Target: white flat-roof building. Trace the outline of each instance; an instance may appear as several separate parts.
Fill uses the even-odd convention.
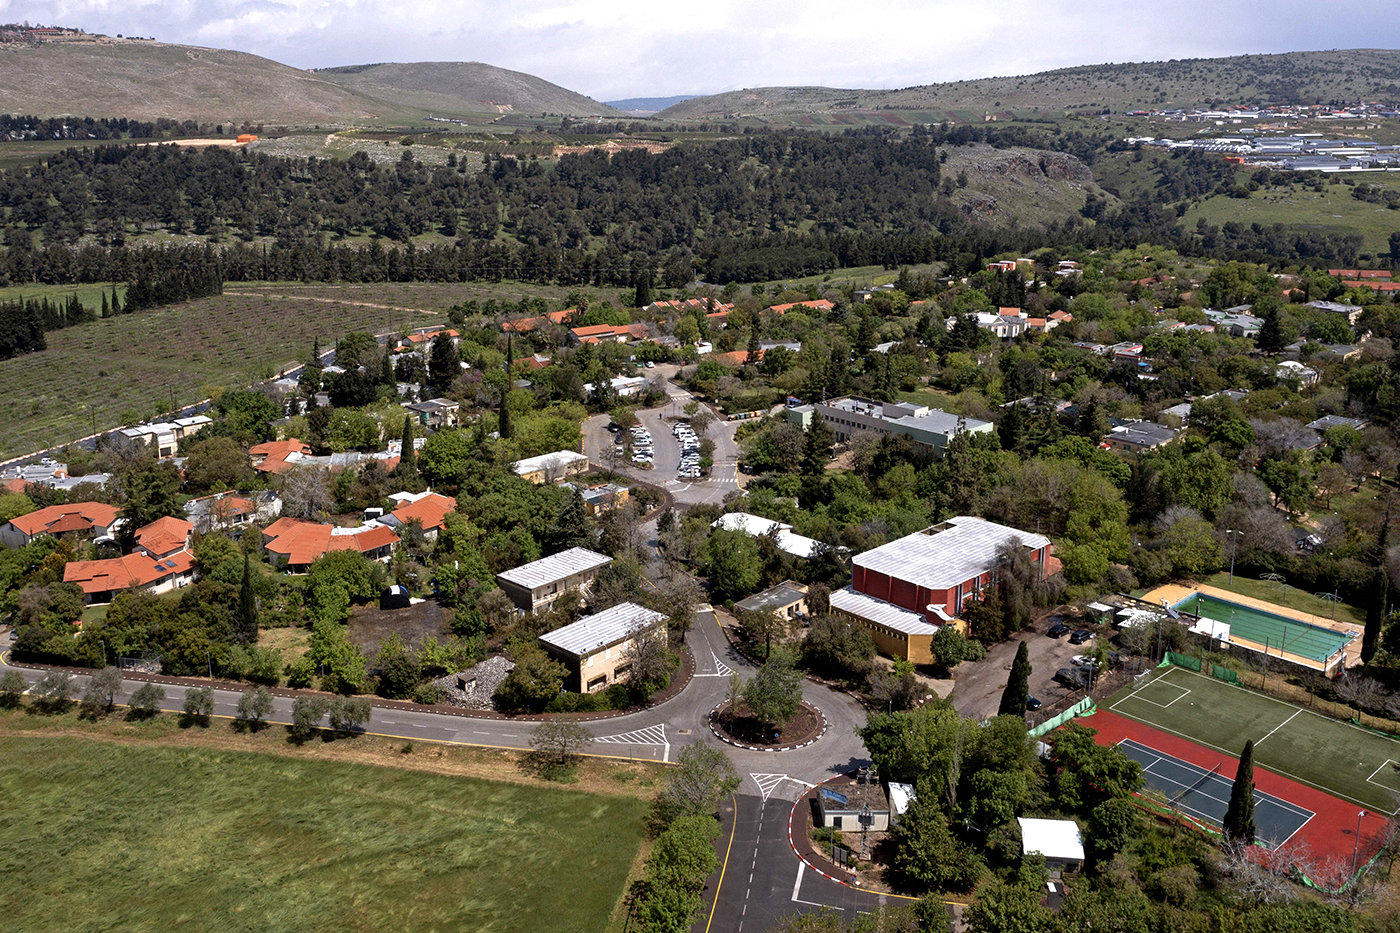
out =
[[[525,611],[534,612],[546,608],[565,591],[574,590],[586,594],[594,579],[598,570],[610,563],[612,558],[581,547],[576,547],[503,572],[495,576],[497,584],[516,606]]]
[[[554,452],[520,460],[510,465],[513,472],[537,485],[555,482],[586,471],[589,466],[588,458],[582,453],[564,450]]]
[[[1082,866],[1085,857],[1081,835],[1077,824],[1072,820],[1018,818],[1023,840],[1023,854],[1039,853],[1043,856],[1047,869],[1054,871],[1078,871]]]
[[[736,512],[726,513],[711,525],[724,530],[742,532],[756,538],[774,534],[775,541],[779,549],[795,557],[806,559],[812,556],[820,542],[815,539],[793,533],[790,525],[747,513]]]
[[[915,442],[941,453],[955,435],[961,432],[988,433],[994,429],[992,423],[906,402],[884,403],[858,397],[846,397],[788,409],[787,416],[790,422],[809,427],[815,415],[819,415],[834,433],[838,442],[845,442],[858,433],[867,432],[879,435],[895,434],[908,436]]]
[[[667,619],[664,615],[633,603],[625,602],[540,636],[539,641],[546,651],[569,666],[574,688],[581,692],[596,692],[627,678],[631,675],[628,650],[638,638],[661,637],[657,632]]]

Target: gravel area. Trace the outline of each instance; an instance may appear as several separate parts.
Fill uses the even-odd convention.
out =
[[[496,689],[514,667],[514,663],[503,657],[498,656],[487,659],[462,672],[447,675],[434,681],[439,690],[439,702],[460,708],[484,710],[493,709],[492,698]]]

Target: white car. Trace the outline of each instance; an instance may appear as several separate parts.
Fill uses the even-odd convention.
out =
[[[646,361],[645,368],[650,369],[654,369],[655,365],[654,361]]]

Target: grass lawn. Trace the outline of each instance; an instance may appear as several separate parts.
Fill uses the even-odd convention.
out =
[[[899,400],[934,408],[947,409],[954,397],[952,394],[932,387],[923,387],[913,391],[897,393]]]
[[[104,295],[110,299],[113,284],[42,285],[15,286],[0,288],[0,302],[11,301],[21,298],[35,300],[47,298],[51,301],[67,300],[72,294],[76,294],[85,307],[95,312],[100,312]],[[124,300],[126,291],[126,283],[120,283],[115,286],[119,296]]]
[[[1275,582],[1245,578],[1237,573],[1232,584],[1228,572],[1223,572],[1202,580],[1208,585],[1249,597],[1284,606],[1324,618],[1352,622],[1359,628],[1365,625],[1365,610],[1345,602],[1336,602],[1334,616],[1333,603],[1318,597],[1310,592],[1290,586],[1285,587]]]
[[[0,905],[9,931],[184,930],[316,931],[341,930],[601,931],[608,922],[643,838],[647,801],[340,762],[211,749],[136,747],[65,736],[0,736]]]
[[[1274,189],[1255,191],[1247,200],[1220,195],[1212,196],[1189,208],[1180,223],[1185,229],[1194,229],[1198,219],[1203,218],[1215,226],[1232,220],[1245,226],[1256,223],[1266,226],[1278,223],[1291,230],[1312,230],[1340,233],[1360,233],[1363,237],[1363,250],[1383,254],[1388,248],[1388,236],[1400,226],[1400,215],[1381,204],[1370,203],[1352,197],[1353,185],[1327,183],[1320,194],[1307,186],[1295,185],[1290,190]],[[1379,172],[1350,176],[1358,183],[1393,189],[1399,187],[1394,175]]]
[[[1141,684],[1126,689],[1109,700],[1106,709],[1223,752],[1238,756],[1246,740],[1255,740],[1255,763],[1274,772],[1376,810],[1395,812],[1400,786],[1400,742],[1294,705],[1176,667],[1167,667]]]

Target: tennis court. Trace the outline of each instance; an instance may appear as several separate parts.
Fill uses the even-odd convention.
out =
[[[1206,768],[1165,753],[1131,739],[1125,739],[1117,744],[1128,757],[1142,765],[1145,786],[1163,795],[1173,808],[1217,829],[1221,828],[1228,808],[1236,765],[1234,760],[1222,759],[1211,768]],[[1272,849],[1280,847],[1313,818],[1314,812],[1256,789],[1254,795],[1254,818],[1257,840]]]
[[[1239,687],[1171,665],[1150,673],[1135,685],[1109,699],[1104,709],[1229,756],[1238,756],[1247,740],[1254,740],[1255,764],[1298,782],[1379,812],[1394,813],[1400,808],[1400,741]]]
[[[1318,661],[1324,661],[1334,656],[1355,637],[1347,633],[1321,627],[1201,593],[1196,593],[1172,607],[1178,611],[1229,624],[1231,639],[1242,639],[1268,648],[1274,654],[1284,651]]]

